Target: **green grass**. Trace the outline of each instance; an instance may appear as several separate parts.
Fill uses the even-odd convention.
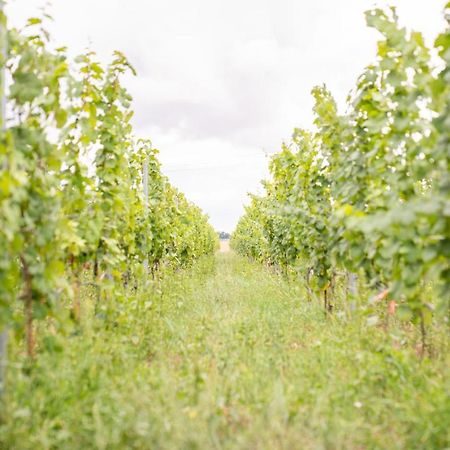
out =
[[[450,449],[449,354],[448,338],[444,335],[435,336],[437,350],[432,358],[419,359],[415,345],[416,333],[397,324],[389,326],[368,326],[365,315],[336,314],[327,318],[320,304],[307,302],[302,287],[232,254],[220,254],[214,259],[204,259],[191,270],[167,276],[160,285],[153,284],[145,291],[115,302],[104,317],[93,318],[86,299],[83,327],[64,337],[54,334],[50,325],[40,330],[41,351],[32,367],[27,364],[18,343],[12,344],[7,393],[0,428],[0,449],[374,449]]]

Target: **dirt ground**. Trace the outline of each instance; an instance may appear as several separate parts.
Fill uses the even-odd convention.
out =
[[[220,243],[220,252],[222,253],[226,253],[230,251],[229,240],[221,240]]]

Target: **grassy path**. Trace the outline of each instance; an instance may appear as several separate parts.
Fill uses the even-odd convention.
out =
[[[387,332],[379,327],[367,327],[364,319],[324,316],[320,306],[305,302],[301,288],[230,253],[220,253],[215,261],[204,260],[193,269],[167,279],[160,287],[117,302],[107,325],[99,318],[86,321],[82,332],[75,332],[60,341],[43,338],[46,345],[33,369],[25,372],[18,352],[12,370],[3,423],[0,427],[0,449],[90,449],[424,449],[445,448],[450,442],[447,426],[450,421],[448,358],[420,362],[414,352],[394,344],[401,338],[398,331]]]

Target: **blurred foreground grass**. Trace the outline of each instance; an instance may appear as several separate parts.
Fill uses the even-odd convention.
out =
[[[341,314],[326,317],[320,304],[306,302],[302,287],[229,252],[201,261],[191,270],[167,276],[161,284],[153,283],[145,290],[111,302],[105,314],[93,315],[91,300],[86,295],[82,326],[65,336],[55,333],[50,322],[39,330],[40,352],[34,365],[28,365],[18,342],[12,344],[7,394],[1,408],[0,449],[387,449],[450,449],[450,353],[445,331],[435,337],[439,349],[432,358],[419,359],[410,330],[395,323],[389,327],[369,326],[364,316]]]

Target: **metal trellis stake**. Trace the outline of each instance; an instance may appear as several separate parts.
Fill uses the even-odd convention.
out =
[[[147,218],[148,212],[148,206],[149,188],[148,184],[149,180],[149,161],[148,157],[146,157],[143,164],[143,182],[144,204],[144,214],[145,218]],[[146,255],[143,262],[144,269],[146,274],[148,273],[148,268],[149,264],[148,259],[148,255]]]

